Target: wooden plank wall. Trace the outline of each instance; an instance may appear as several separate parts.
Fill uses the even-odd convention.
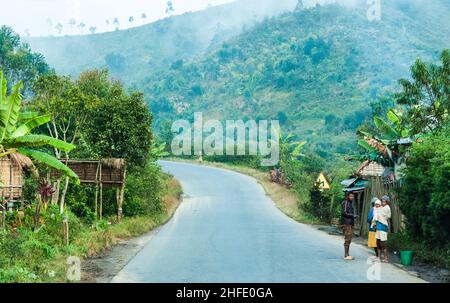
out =
[[[363,206],[360,219],[361,224],[360,229],[360,235],[368,235],[368,225],[367,220],[368,214],[372,206],[371,205],[372,198],[375,197],[381,199],[382,196],[387,195],[390,197],[390,205],[392,213],[390,231],[396,233],[400,231],[403,227],[403,216],[400,210],[398,200],[399,202],[399,194],[401,185],[401,181],[385,182],[384,183],[383,178],[379,177],[369,177],[369,183],[367,187],[364,192],[364,199]]]

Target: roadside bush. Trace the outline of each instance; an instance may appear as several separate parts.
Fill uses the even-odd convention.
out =
[[[326,223],[331,223],[334,214],[331,208],[331,196],[321,190],[317,182],[311,189],[309,193],[310,198],[308,203],[304,204],[303,206],[306,211],[318,218],[321,222]]]
[[[70,209],[77,217],[82,218],[84,222],[88,223],[92,223],[95,219],[95,209],[94,205],[95,197],[95,187],[91,186],[70,184],[66,198],[66,204]]]
[[[161,198],[162,194],[162,185],[160,167],[153,163],[149,163],[144,167],[136,167],[127,176],[125,192],[125,198],[123,210],[125,216],[148,215],[155,214],[163,211],[164,210]]]
[[[414,143],[410,151],[410,155],[407,161],[407,166],[405,170],[404,183],[400,200],[400,208],[407,218],[407,226],[409,233],[413,236],[430,244],[442,247],[446,246],[450,244],[450,197],[449,193],[450,167],[450,140],[448,129],[436,135],[430,135],[424,138],[422,142]]]
[[[450,269],[450,245],[442,247],[436,247],[425,242],[419,241],[412,237],[409,233],[405,232],[397,233],[391,235],[388,240],[388,244],[389,248],[395,251],[408,250],[414,251],[416,259],[422,262]]]

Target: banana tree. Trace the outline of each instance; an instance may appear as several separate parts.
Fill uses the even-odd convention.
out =
[[[296,162],[300,157],[303,157],[302,150],[307,141],[294,141],[294,134],[290,133],[284,136],[280,128],[278,136],[279,140],[280,160],[279,168],[281,168],[281,170],[275,167],[272,171],[272,180],[278,183],[287,185],[291,184],[290,180],[291,174],[293,168],[292,164]]]
[[[385,166],[392,166],[396,172],[399,165],[401,165],[405,159],[406,155],[407,147],[412,142],[413,138],[411,137],[409,129],[403,124],[401,114],[392,109],[387,112],[387,121],[378,116],[374,117],[375,132],[372,133],[359,130],[359,134],[364,138],[358,141],[358,145],[367,151],[369,155],[369,160],[377,162]]]
[[[40,116],[36,113],[30,112],[21,112],[22,99],[21,90],[24,85],[20,82],[13,86],[9,95],[7,95],[7,84],[6,79],[0,70],[0,86],[1,90],[0,95],[0,157],[4,157],[10,154],[19,153],[52,168],[60,171],[71,178],[76,182],[79,182],[78,176],[72,170],[50,154],[36,149],[40,147],[47,146],[54,147],[66,151],[71,151],[76,147],[72,144],[44,135],[32,134],[32,130],[49,122],[51,117],[47,115]]]
[[[279,138],[280,154],[282,158],[282,160],[294,160],[305,155],[301,153],[302,149],[307,142],[305,141],[293,141],[294,137],[295,136],[291,133],[287,134],[289,135],[284,136],[281,130],[280,128],[279,134]]]

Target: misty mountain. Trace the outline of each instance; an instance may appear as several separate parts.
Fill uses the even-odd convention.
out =
[[[336,152],[347,153],[354,150],[356,128],[370,115],[369,103],[386,94],[399,88],[397,81],[410,75],[409,68],[419,56],[425,61],[438,61],[442,49],[450,47],[450,11],[445,1],[403,1],[383,2],[381,20],[370,22],[367,17],[367,5],[365,0],[357,5],[352,1],[352,5],[345,6],[334,4],[311,7],[265,20],[237,36],[228,40],[217,49],[212,50],[206,55],[188,62],[180,61],[164,73],[150,75],[147,79],[138,85],[149,97],[157,122],[182,117],[192,119],[193,112],[202,111],[205,118],[230,119],[279,119],[286,133],[290,131],[309,142],[308,146],[327,158]]]
[[[170,123],[160,123],[180,118],[192,119],[194,111],[202,111],[205,118],[232,119],[279,119],[285,132],[292,131],[322,156],[328,157],[335,153],[348,153],[354,149],[356,128],[370,115],[369,103],[388,92],[398,89],[397,79],[409,77],[409,68],[418,57],[428,61],[437,61],[442,50],[450,47],[450,8],[447,0],[406,0],[382,1],[381,20],[370,22],[367,17],[368,4],[365,0],[322,1],[303,1],[303,7],[297,7],[298,1],[244,0],[198,12],[169,18],[144,26],[124,31],[87,36],[31,39],[30,43],[35,50],[43,53],[49,62],[58,72],[75,75],[84,69],[108,66],[114,76],[144,91],[155,116],[155,128],[165,132]]]
[[[209,8],[205,10],[171,17],[152,23],[131,29],[99,34],[79,36],[27,38],[27,41],[34,50],[45,55],[47,62],[59,73],[75,76],[85,69],[108,67],[114,76],[128,83],[138,81],[149,74],[170,66],[175,61],[181,59],[189,59],[202,54],[208,49],[217,45],[267,17],[274,16],[286,11],[291,10],[296,6],[297,0],[243,0]]]

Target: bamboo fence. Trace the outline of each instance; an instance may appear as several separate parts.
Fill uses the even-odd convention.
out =
[[[391,208],[392,214],[390,225],[390,232],[397,233],[402,229],[404,225],[403,220],[403,216],[400,210],[399,205],[399,194],[401,186],[401,182],[399,180],[393,181],[386,181],[381,177],[368,177],[369,182],[368,185],[364,191],[363,200],[364,198],[361,215],[360,234],[363,235],[368,235],[368,227],[367,218],[370,210],[372,206],[371,202],[374,197],[381,199],[382,196],[387,195],[390,197],[390,202],[389,204]]]

